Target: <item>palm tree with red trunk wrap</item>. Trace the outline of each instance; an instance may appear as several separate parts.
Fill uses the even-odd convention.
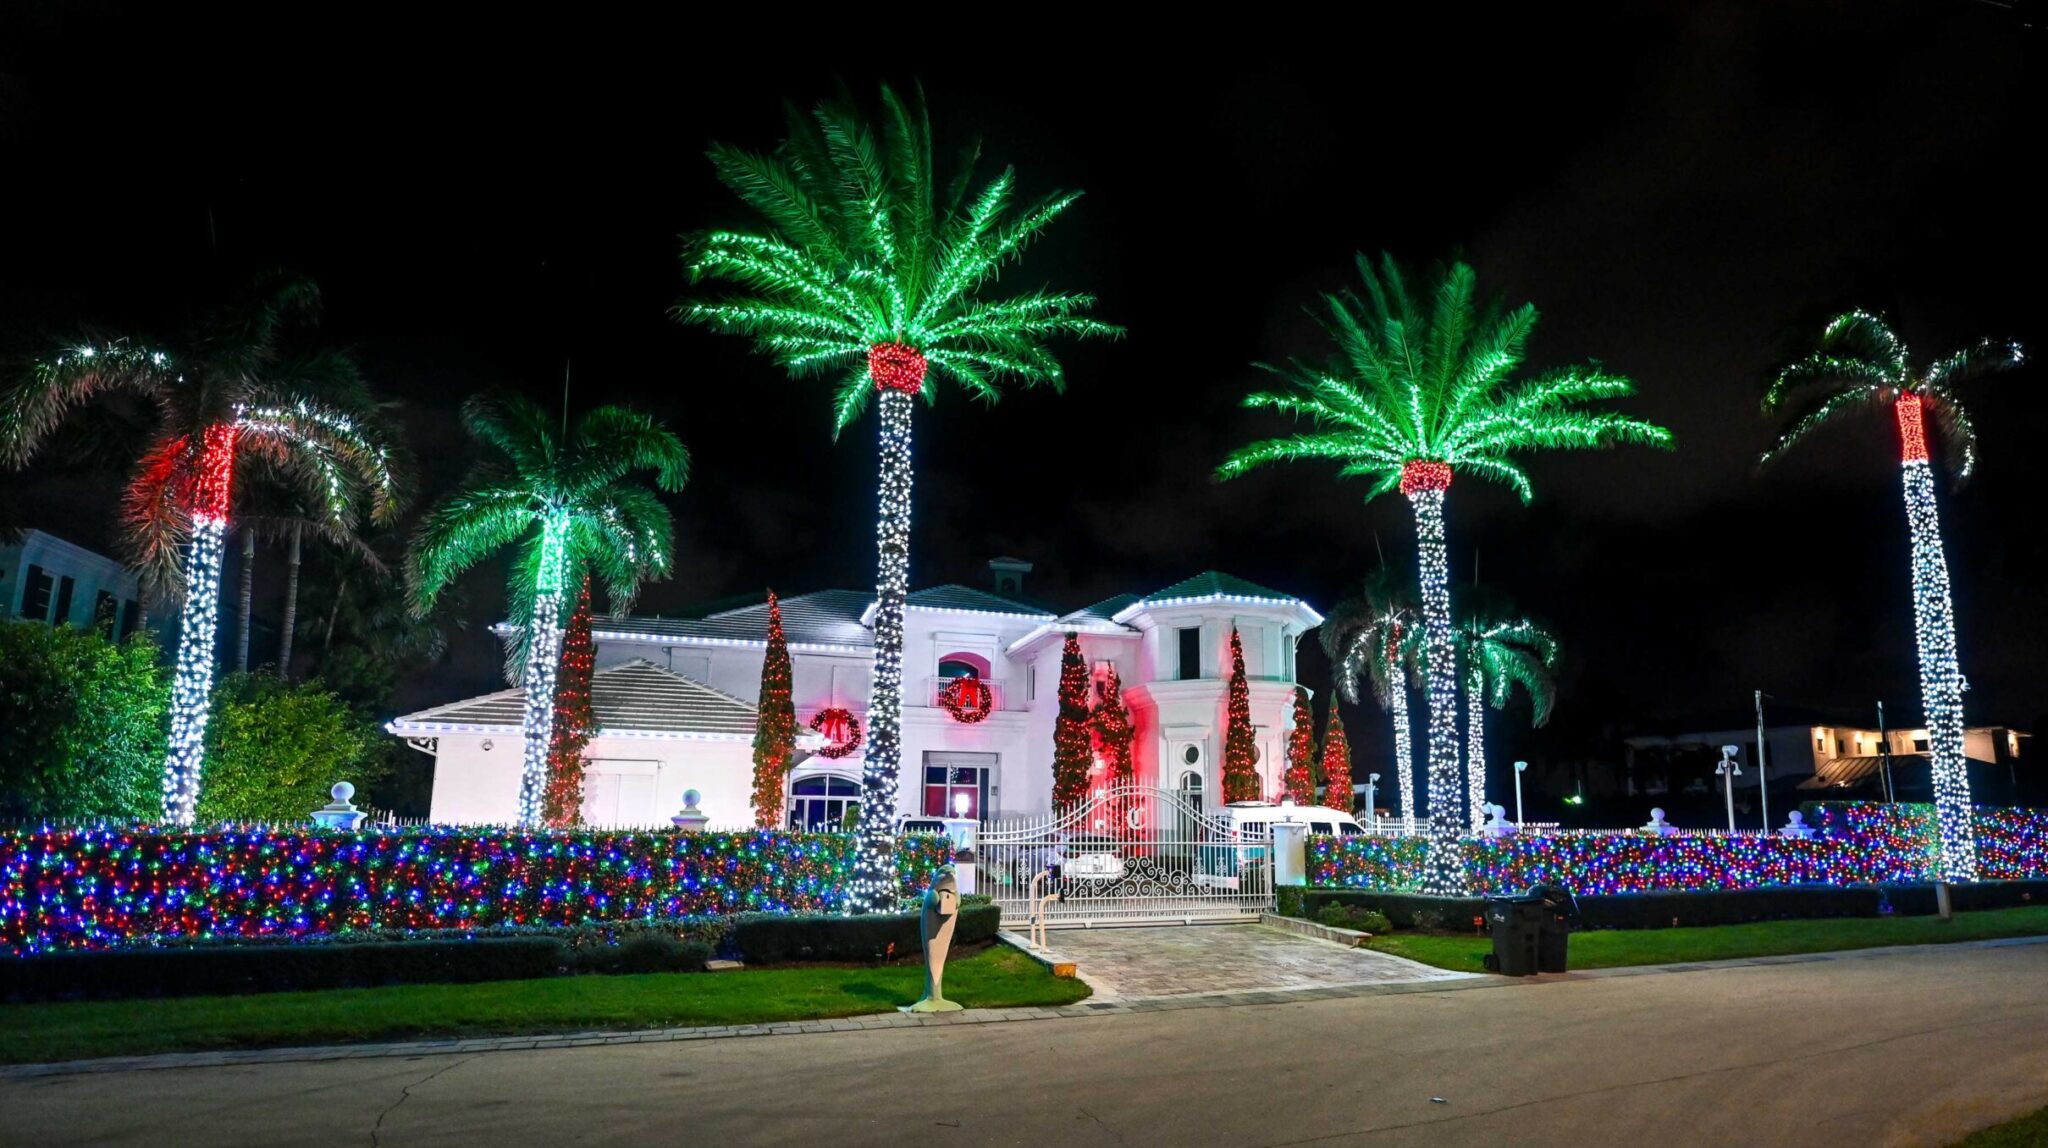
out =
[[[1362,255],[1356,260],[1365,291],[1327,295],[1327,327],[1341,354],[1328,364],[1267,367],[1288,385],[1284,391],[1251,394],[1244,405],[1275,410],[1314,422],[1314,430],[1254,444],[1234,452],[1218,471],[1226,479],[1280,461],[1334,460],[1341,475],[1374,478],[1368,499],[1399,489],[1412,505],[1417,530],[1426,700],[1429,706],[1428,851],[1421,891],[1446,896],[1463,892],[1464,879],[1455,844],[1465,824],[1458,730],[1456,652],[1449,600],[1443,503],[1456,471],[1508,484],[1527,502],[1533,496],[1527,476],[1508,456],[1522,450],[1602,447],[1622,440],[1668,446],[1670,432],[1646,421],[1616,414],[1586,412],[1582,403],[1632,394],[1629,380],[1594,367],[1560,369],[1530,380],[1513,379],[1538,314],[1532,304],[1509,309],[1476,298],[1474,270],[1459,262],[1410,291],[1408,277],[1389,255],[1376,268]]]
[[[2025,354],[2018,342],[1986,340],[1917,371],[1911,364],[1906,345],[1880,316],[1859,309],[1837,316],[1824,330],[1818,350],[1783,370],[1766,393],[1765,410],[1775,411],[1797,398],[1811,398],[1812,405],[1762,458],[1768,463],[1821,427],[1846,416],[1889,405],[1899,428],[1903,485],[1910,535],[1915,626],[1924,713],[1929,732],[1939,844],[1937,861],[1941,877],[1954,881],[1975,881],[1977,869],[1972,810],[1964,751],[1963,678],[1959,667],[1949,574],[1943,548],[1926,428],[1930,416],[1942,435],[1945,460],[1960,484],[1974,471],[1976,430],[1954,389],[1964,381],[2020,365]]]
[[[1053,336],[1112,336],[1119,329],[1085,316],[1091,296],[1030,291],[990,300],[983,290],[1079,193],[1057,193],[1020,212],[1012,212],[1015,177],[1009,169],[972,192],[975,147],[943,186],[935,178],[930,124],[920,94],[906,101],[884,86],[879,133],[848,100],[823,101],[808,118],[792,110],[784,143],[770,155],[715,144],[709,153],[720,179],[763,218],[762,231],[712,231],[693,240],[686,255],[692,281],[719,280],[737,289],[731,298],[680,304],[678,318],[749,337],[793,374],[840,373],[834,412],[835,435],[860,415],[873,392],[881,412],[877,596],[859,853],[846,904],[852,912],[888,911],[897,899],[893,839],[900,757],[903,615],[907,590],[912,477],[911,420],[914,397],[936,400],[938,380],[950,380],[975,397],[993,403],[1004,381],[1064,388],[1064,371],[1044,343]]]
[[[330,348],[294,348],[289,334],[316,321],[321,306],[317,286],[301,276],[281,272],[258,279],[242,299],[208,316],[179,348],[128,338],[83,343],[34,365],[31,375],[0,400],[0,457],[22,466],[73,408],[112,392],[128,392],[154,405],[158,418],[147,450],[124,496],[122,536],[126,555],[152,592],[183,599],[172,699],[172,723],[162,791],[163,816],[174,825],[192,825],[200,790],[215,657],[224,540],[236,505],[237,479],[261,479],[289,489],[320,522],[337,530],[351,529],[366,504],[372,519],[389,523],[401,508],[393,444],[349,356]]]

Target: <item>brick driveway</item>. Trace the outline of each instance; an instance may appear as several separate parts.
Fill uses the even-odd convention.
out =
[[[1205,993],[1300,989],[1461,979],[1474,975],[1438,969],[1389,955],[1340,945],[1256,925],[1186,925],[1054,930],[1049,939],[1054,954],[1076,963],[1080,974],[1101,996],[1138,999]]]

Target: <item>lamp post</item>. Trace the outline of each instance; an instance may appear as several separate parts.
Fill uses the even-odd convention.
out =
[[[1725,744],[1722,748],[1722,757],[1715,772],[1725,778],[1725,785],[1729,831],[1732,837],[1736,829],[1732,790],[1734,777],[1742,775],[1740,768],[1734,759],[1739,750],[1738,746]]]
[[[1521,826],[1524,821],[1522,793],[1522,776],[1529,764],[1525,761],[1515,761],[1514,768],[1516,826]]]
[[[1757,723],[1757,735],[1760,801],[1763,829],[1768,834],[1771,829],[1768,807],[1767,787],[1768,783],[1768,763],[1765,742],[1765,730],[1762,703],[1765,693],[1760,689],[1755,691],[1755,704]]]
[[[1369,773],[1366,786],[1367,806],[1370,828],[1376,832],[1378,827],[1378,821],[1376,803],[1376,787],[1381,775],[1377,773]]]

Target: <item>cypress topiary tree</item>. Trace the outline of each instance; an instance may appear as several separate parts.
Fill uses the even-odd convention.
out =
[[[1053,787],[1052,801],[1055,808],[1070,806],[1086,796],[1088,772],[1092,763],[1092,744],[1089,727],[1088,672],[1080,650],[1077,633],[1068,632],[1063,647],[1058,695],[1058,711],[1054,734]]]
[[[1120,678],[1112,667],[1098,688],[1098,698],[1091,720],[1096,751],[1105,763],[1104,776],[1107,784],[1114,786],[1130,783],[1134,775],[1133,746],[1135,730],[1129,709],[1121,699]]]
[[[548,776],[543,805],[543,821],[552,828],[566,828],[580,823],[585,765],[584,751],[594,732],[595,722],[591,695],[594,664],[594,643],[591,630],[592,610],[589,577],[583,578],[577,603],[564,634],[562,650],[556,678],[555,714],[548,755]]]
[[[1349,812],[1354,808],[1352,769],[1347,737],[1339,709],[1337,691],[1332,689],[1328,704],[1322,761],[1325,795],[1322,803],[1326,806]]]
[[[753,746],[754,787],[753,802],[757,827],[777,828],[782,819],[784,787],[794,752],[797,727],[792,695],[792,668],[781,619],[778,596],[771,589],[768,593],[768,634],[760,687],[757,730]]]
[[[1315,787],[1313,770],[1316,748],[1309,696],[1305,688],[1297,686],[1294,691],[1291,710],[1292,727],[1288,736],[1286,768],[1284,779],[1285,793],[1298,805],[1315,805]]]
[[[1228,681],[1228,706],[1221,786],[1223,802],[1256,801],[1262,797],[1262,789],[1256,767],[1256,750],[1250,713],[1248,684],[1240,635],[1233,624],[1230,639],[1231,672]]]

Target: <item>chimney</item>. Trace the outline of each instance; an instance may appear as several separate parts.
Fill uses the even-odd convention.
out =
[[[990,560],[987,564],[992,574],[994,590],[1000,594],[1018,595],[1022,593],[1024,576],[1034,568],[1032,562],[1010,557],[998,557]]]

